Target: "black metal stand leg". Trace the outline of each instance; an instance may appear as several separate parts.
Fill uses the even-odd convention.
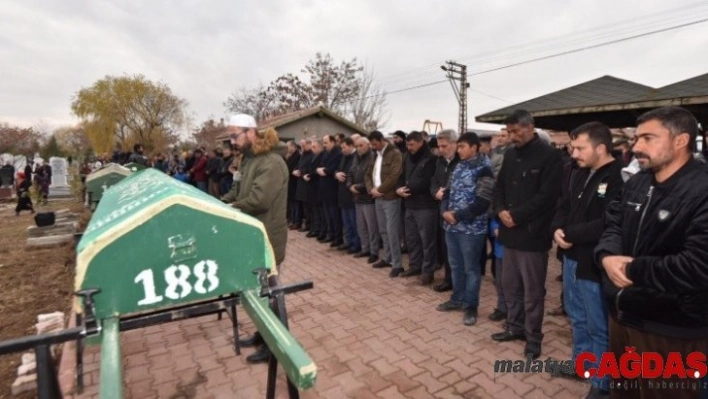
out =
[[[217,315],[217,319],[218,321],[222,320],[222,313],[220,310]],[[224,297],[220,295],[218,298],[220,299]]]
[[[35,352],[38,378],[37,382],[38,386],[38,395],[39,399],[56,399],[62,397],[52,357],[50,352],[51,348],[50,345],[39,345],[35,347]]]
[[[83,359],[84,339],[78,339],[76,342],[76,389],[78,394],[83,393],[84,384],[83,365]],[[82,325],[82,318],[81,314],[76,314],[76,325],[77,327]]]
[[[236,355],[241,355],[240,341],[239,332],[238,319],[236,306],[232,304],[231,309],[231,316],[233,333],[234,337],[234,341],[235,351]]]
[[[275,299],[277,308],[276,307],[276,312],[285,328],[289,330],[288,322],[287,313],[285,302],[285,297],[282,293],[276,295]],[[287,383],[289,395],[289,399],[299,399],[299,391],[294,385],[288,377],[287,379]],[[274,358],[274,356],[271,357]]]

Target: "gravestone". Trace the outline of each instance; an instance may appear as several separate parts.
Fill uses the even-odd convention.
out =
[[[52,172],[51,183],[49,189],[49,197],[53,198],[62,197],[72,197],[71,187],[69,186],[67,177],[68,173],[68,163],[65,158],[55,157],[51,157],[49,162]]]

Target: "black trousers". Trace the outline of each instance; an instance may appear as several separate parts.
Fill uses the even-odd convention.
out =
[[[336,204],[324,204],[324,208],[327,225],[327,235],[332,238],[336,242],[343,242],[343,229],[341,216],[341,212],[339,208]]]

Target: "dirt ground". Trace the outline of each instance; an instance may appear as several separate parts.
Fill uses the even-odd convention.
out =
[[[68,318],[73,290],[75,261],[73,243],[54,248],[26,250],[27,227],[34,224],[33,216],[25,211],[18,218],[14,212],[15,203],[0,202],[0,341],[34,334],[38,314],[60,311],[64,312]],[[11,398],[11,386],[16,377],[21,355],[17,353],[0,357],[0,398]],[[50,201],[49,205],[37,207],[39,212],[51,210],[68,209],[76,213],[84,213],[85,209],[81,203],[72,201],[54,202]],[[89,216],[85,213],[81,224],[84,226]],[[36,397],[36,392],[20,397],[25,398]]]

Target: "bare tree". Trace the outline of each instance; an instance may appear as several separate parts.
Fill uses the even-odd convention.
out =
[[[375,84],[375,77],[373,71],[366,70],[361,73],[358,79],[359,92],[356,97],[349,101],[346,108],[346,114],[351,116],[353,122],[368,131],[376,130],[388,122],[387,103],[386,92],[379,86]]]
[[[374,75],[359,64],[356,58],[337,64],[330,54],[317,53],[301,70],[299,75],[288,73],[277,78],[266,87],[260,86],[254,89],[242,88],[230,96],[224,104],[228,111],[250,113],[260,120],[316,106],[323,106],[352,120],[359,125],[366,128],[382,126],[386,105],[386,93],[374,84]]]

